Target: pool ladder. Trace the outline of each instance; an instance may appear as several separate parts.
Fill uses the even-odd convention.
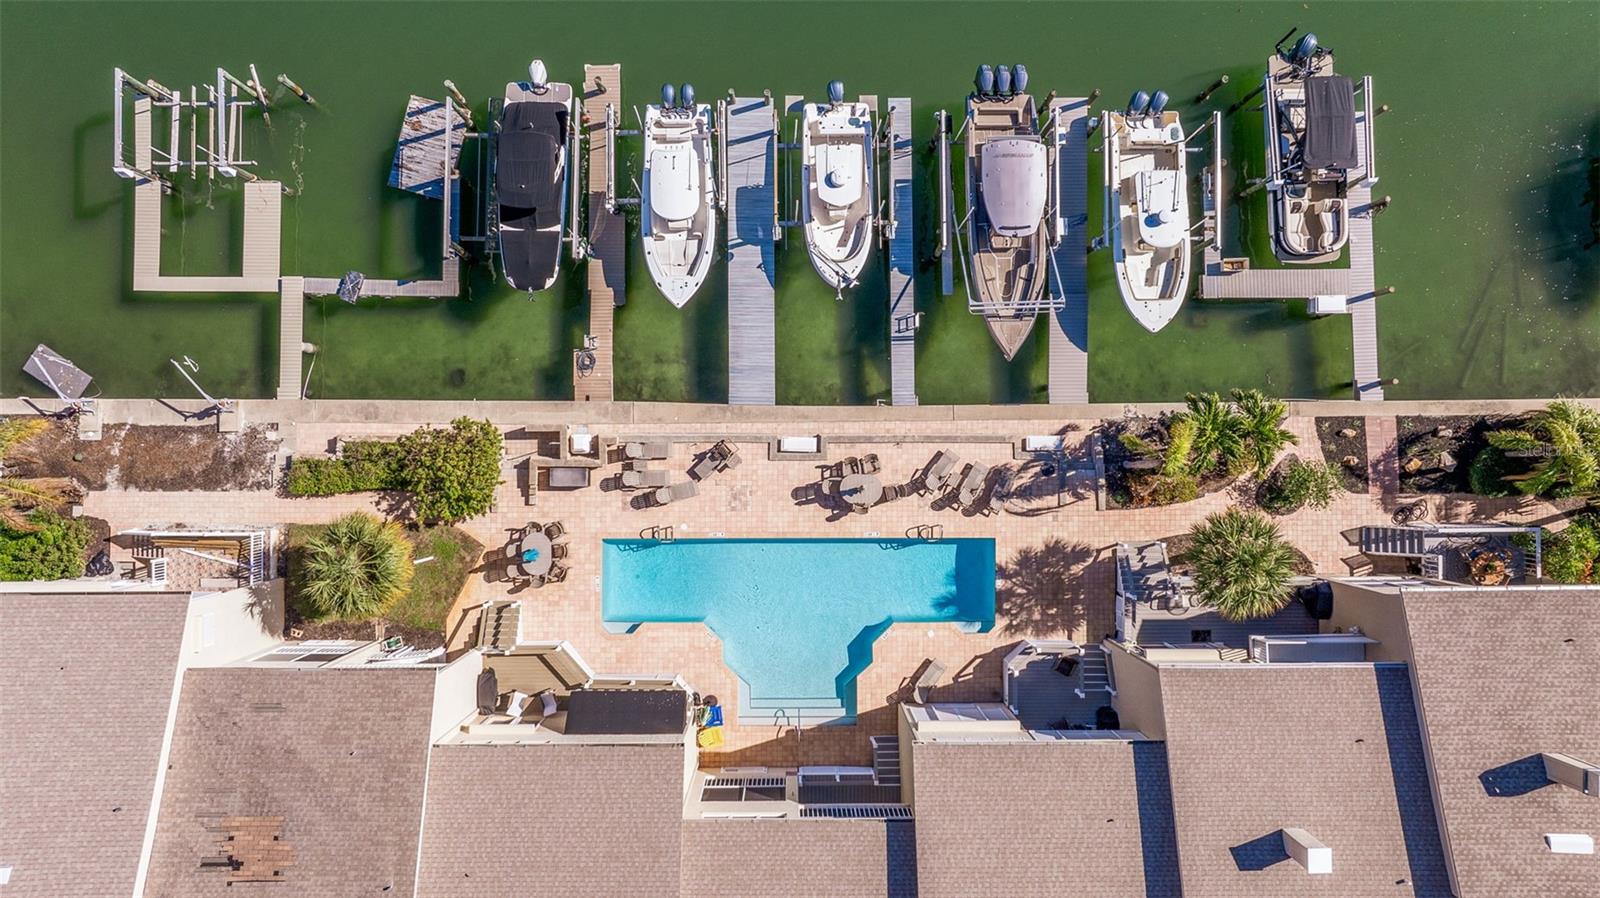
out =
[[[929,542],[936,542],[943,539],[943,528],[942,524],[925,524],[916,526],[909,531],[914,538]]]
[[[641,538],[651,540],[662,542],[673,542],[675,539],[672,526],[653,526],[644,530],[641,534]]]

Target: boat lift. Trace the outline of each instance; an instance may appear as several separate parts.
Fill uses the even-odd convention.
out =
[[[203,99],[198,86],[190,85],[187,91],[169,88],[151,79],[140,81],[120,68],[114,68],[113,171],[121,177],[159,182],[166,193],[174,187],[169,177],[186,168],[194,179],[204,167],[210,180],[219,175],[253,181],[260,179],[248,169],[257,163],[243,155],[243,113],[250,108],[257,109],[270,129],[270,101],[256,68],[252,62],[249,80],[242,80],[223,67],[217,67],[214,82],[205,84]],[[130,97],[136,102],[148,101],[152,107],[168,110],[164,145],[152,132],[149,169],[128,158],[125,136],[125,108]],[[206,122],[202,141],[199,123],[203,109]],[[280,80],[292,84],[286,75],[279,75]],[[187,134],[187,152],[184,148],[185,130]]]

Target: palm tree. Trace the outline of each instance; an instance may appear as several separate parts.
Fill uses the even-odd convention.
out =
[[[1503,430],[1491,432],[1488,436],[1491,445],[1504,450],[1543,450],[1544,456],[1528,473],[1506,478],[1527,495],[1541,495],[1552,492],[1562,496],[1581,496],[1600,492],[1600,411],[1565,400],[1556,400],[1534,415],[1530,427],[1525,430]]]
[[[1192,543],[1183,556],[1194,568],[1193,576],[1198,599],[1229,620],[1242,621],[1269,616],[1285,606],[1290,600],[1288,581],[1293,574],[1297,558],[1295,550],[1285,541],[1276,525],[1259,513],[1229,509],[1211,515],[1191,530]]]
[[[399,524],[392,522],[385,523],[369,513],[353,512],[330,523],[324,531],[308,540],[301,550],[301,566],[298,587],[318,614],[326,617],[361,620],[380,615],[408,589],[413,571],[411,545]]]
[[[78,492],[77,484],[68,478],[47,477],[27,478],[7,476],[5,472],[7,461],[32,460],[32,456],[19,452],[24,445],[47,430],[51,424],[43,418],[14,418],[0,423],[0,525],[18,531],[35,531],[41,526],[34,519],[34,511],[61,512]]]
[[[1281,400],[1268,398],[1259,390],[1235,390],[1231,393],[1241,417],[1241,427],[1246,445],[1245,456],[1258,473],[1266,471],[1281,450],[1298,442],[1294,434],[1281,426],[1288,414],[1287,404]]]
[[[1192,422],[1193,429],[1192,446],[1190,453],[1189,472],[1195,476],[1204,476],[1222,464],[1231,469],[1243,455],[1245,448],[1242,418],[1215,392],[1186,395],[1187,412],[1178,413],[1173,426],[1185,421]]]

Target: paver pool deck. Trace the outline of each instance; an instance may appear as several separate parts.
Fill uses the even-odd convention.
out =
[[[896,624],[875,642],[873,663],[858,678],[858,725],[782,728],[729,718],[723,750],[702,753],[701,766],[864,764],[870,759],[869,736],[894,732],[895,714],[889,698],[926,658],[937,659],[949,672],[933,693],[940,700],[999,700],[1003,658],[1025,636],[1095,642],[1113,630],[1113,547],[1116,542],[1181,535],[1202,518],[1237,501],[1227,490],[1176,507],[1097,511],[1092,490],[1080,490],[1057,509],[1027,517],[1004,512],[986,517],[929,508],[930,498],[912,497],[841,518],[814,504],[797,504],[790,491],[817,480],[820,461],[768,460],[766,434],[820,433],[828,440],[828,462],[871,451],[880,456],[884,483],[907,481],[939,449],[953,449],[964,459],[997,467],[1014,464],[1013,442],[1026,435],[1063,433],[1069,451],[1099,424],[1098,420],[1039,419],[773,423],[769,421],[590,426],[601,437],[674,439],[670,459],[650,464],[683,481],[697,454],[724,438],[738,445],[745,463],[700,484],[699,496],[659,508],[635,509],[632,501],[644,491],[617,491],[603,483],[622,469],[616,464],[596,473],[595,486],[572,491],[540,491],[537,505],[526,506],[515,469],[534,444],[522,436],[523,421],[495,421],[509,436],[495,511],[461,525],[496,555],[511,531],[532,521],[562,520],[570,534],[570,574],[562,584],[512,590],[488,562],[475,571],[449,619],[446,634],[451,649],[474,643],[478,608],[488,599],[521,598],[524,640],[567,639],[598,673],[681,674],[699,693],[719,695],[732,711],[738,693],[736,676],[723,664],[721,642],[701,624],[646,624],[625,636],[606,632],[601,623],[601,541],[610,538],[635,538],[650,527],[671,527],[680,538],[902,537],[919,525],[940,524],[946,537],[992,537],[996,542],[996,621],[989,633],[967,634],[951,624]],[[145,493],[113,490],[87,496],[84,513],[108,520],[114,530],[154,524],[231,525],[326,521],[354,509],[379,510],[374,494],[295,500],[270,491]],[[1380,486],[1365,494],[1342,493],[1331,507],[1276,519],[1288,538],[1324,573],[1344,573],[1340,559],[1355,551],[1339,535],[1347,527],[1386,522],[1396,503],[1393,490]],[[286,451],[321,456],[335,437],[392,436],[432,421],[373,424],[300,423],[284,429]],[[1520,499],[1460,501],[1432,498],[1433,520],[1539,520],[1556,512],[1548,503]],[[1312,459],[1320,456],[1313,417],[1293,417],[1285,424],[1301,441],[1292,451]],[[1368,419],[1368,433],[1385,432],[1375,416]],[[1393,472],[1393,465],[1373,464],[1374,471]]]

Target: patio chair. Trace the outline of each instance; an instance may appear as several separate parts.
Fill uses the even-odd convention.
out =
[[[551,523],[545,527],[543,532],[548,539],[555,540],[566,533],[564,526],[559,521]]]
[[[635,469],[622,472],[622,484],[625,489],[636,489],[648,487],[653,488],[663,487],[668,485],[670,475],[668,471],[659,469],[645,469],[635,468]]]
[[[553,543],[551,547],[551,556],[552,560],[560,560],[568,557],[568,543]]]
[[[527,576],[517,561],[514,560],[507,563],[505,570],[505,577],[507,582],[516,583],[527,579]]]
[[[624,457],[629,460],[665,460],[670,453],[670,443],[666,441],[635,441],[624,444]]]
[[[530,696],[523,692],[514,690],[507,694],[506,707],[504,713],[512,718],[513,723],[519,722],[529,703]]]
[[[542,579],[542,583],[559,583],[564,581],[567,575],[569,570],[566,566],[553,562],[548,572]]]
[[[558,713],[557,697],[553,689],[547,689],[537,694],[540,701],[541,719],[551,717]]]
[[[863,473],[872,474],[878,474],[881,470],[881,466],[879,458],[875,453],[869,453],[862,458]]]
[[[698,493],[698,485],[693,481],[685,481],[655,491],[653,498],[657,505],[668,505],[675,501],[695,497]]]
[[[725,440],[720,440],[712,447],[711,454],[722,460],[727,460],[737,456],[737,448],[732,444]]]
[[[845,459],[840,462],[840,467],[841,473],[845,475],[852,474],[863,473],[862,465],[860,458],[852,456]]]

